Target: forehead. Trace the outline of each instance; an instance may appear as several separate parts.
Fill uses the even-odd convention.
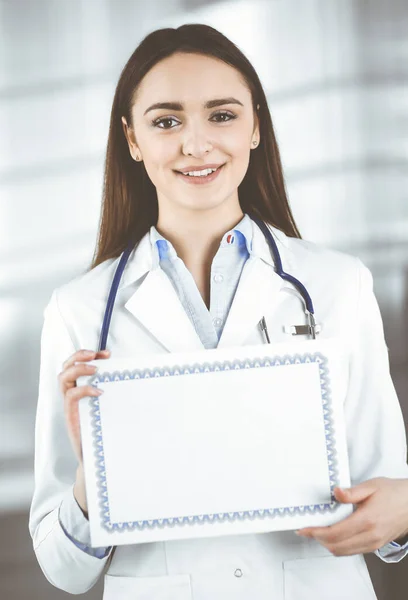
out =
[[[206,100],[217,97],[235,96],[244,104],[250,100],[250,92],[239,71],[218,59],[204,55],[177,53],[157,63],[145,76],[139,86],[135,102],[136,108],[144,109],[149,104],[159,101],[180,101],[187,106],[202,105]]]

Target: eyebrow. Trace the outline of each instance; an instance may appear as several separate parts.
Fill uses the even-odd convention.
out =
[[[150,106],[144,113],[145,116],[149,111],[157,109],[168,109],[178,111],[183,111],[184,109],[182,103],[178,102],[157,102]],[[219,106],[227,104],[237,104],[243,106],[242,102],[237,99],[233,97],[228,97],[226,98],[222,98],[210,100],[204,104],[204,108],[208,109]]]

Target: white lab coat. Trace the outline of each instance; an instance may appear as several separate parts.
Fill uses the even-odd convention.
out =
[[[74,594],[85,593],[103,574],[105,579],[104,600],[271,600],[369,600],[376,598],[363,556],[335,557],[316,541],[296,536],[292,531],[148,543],[117,547],[112,556],[101,559],[86,554],[68,539],[59,525],[58,509],[63,497],[71,492],[77,464],[66,433],[62,396],[58,388],[57,376],[65,360],[77,349],[96,349],[109,288],[119,258],[109,260],[55,290],[46,308],[42,335],[39,395],[36,426],[35,485],[29,524],[37,559],[47,578],[56,586]],[[272,227],[285,270],[301,280],[313,298],[318,323],[322,325],[321,338],[337,337],[346,341],[350,354],[349,382],[345,408],[352,485],[377,476],[408,477],[405,431],[401,412],[389,371],[388,357],[379,310],[373,293],[371,272],[356,258],[287,236]],[[148,233],[131,254],[119,287],[107,345],[113,357],[141,353],[159,353],[203,349],[202,345],[167,276],[154,262]],[[268,246],[258,227],[254,224],[253,252],[245,267],[218,347],[264,343],[258,323],[265,316],[272,342],[289,341],[294,345],[305,337],[286,334],[282,326],[305,323],[303,304],[296,292],[276,274]]]

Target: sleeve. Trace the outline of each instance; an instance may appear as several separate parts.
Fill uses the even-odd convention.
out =
[[[111,552],[111,547],[92,547],[91,544],[89,522],[76,500],[73,491],[73,485],[64,496],[59,508],[59,522],[64,532],[71,541],[79,548],[88,554],[100,558],[104,558]]]
[[[394,541],[391,542],[382,547],[375,552],[384,562],[393,563],[400,562],[408,553],[408,542],[402,545],[401,545]]]
[[[347,431],[351,481],[351,486],[376,477],[401,478],[408,478],[406,432],[402,412],[390,374],[388,349],[385,340],[382,320],[379,307],[373,291],[373,279],[371,271],[357,258],[359,270],[359,295],[356,319],[349,321],[354,328],[349,333],[352,345],[349,378],[349,387],[345,407],[345,414]],[[400,561],[408,552],[407,547],[391,542],[374,553],[386,562],[395,562],[396,552]]]
[[[64,413],[63,398],[57,377],[61,371],[63,362],[76,350],[60,312],[58,305],[58,290],[54,290],[50,300],[44,311],[44,320],[41,337],[41,353],[38,398],[35,429],[34,488],[29,517],[29,529],[38,563],[47,579],[56,587],[73,594],[83,593],[90,589],[98,580],[108,560],[109,554],[103,558],[98,558],[83,551],[65,534],[59,519],[60,506],[71,491],[76,477],[77,463],[67,432]],[[68,526],[73,527],[73,531],[67,531],[72,537],[81,520],[77,512],[74,518],[79,517],[79,521],[71,522]],[[82,521],[82,528],[86,527]]]

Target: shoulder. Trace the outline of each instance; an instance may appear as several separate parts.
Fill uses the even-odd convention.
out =
[[[325,295],[328,299],[338,297],[343,298],[348,295],[350,301],[358,301],[362,293],[371,292],[373,288],[373,278],[370,270],[357,256],[308,240],[290,237],[279,231],[277,236],[280,240],[283,253],[284,269],[304,283],[317,293]]]
[[[92,307],[99,304],[102,298],[104,300],[108,290],[118,263],[120,257],[107,259],[95,267],[84,271],[54,289],[48,304],[45,310],[50,310],[52,307],[59,312],[64,319],[71,310],[86,306]]]
[[[358,257],[343,251],[337,250],[318,243],[307,240],[285,236],[287,255],[289,262],[293,262],[297,271],[303,271],[311,275],[322,276],[327,279],[337,279],[347,277],[359,278],[370,276],[370,271]]]
[[[122,255],[107,259],[91,269],[85,270],[67,282],[54,289],[50,301],[60,312],[63,318],[72,316],[76,314],[87,318],[91,311],[100,314],[105,307],[113,280]],[[119,284],[118,291],[119,297],[121,288],[143,276],[151,268],[152,258],[151,246],[148,232],[135,246],[129,256]]]
[[[362,322],[369,322],[371,326],[380,322],[378,305],[373,288],[373,278],[370,270],[359,258],[349,253],[329,248],[317,243],[302,239],[286,237],[286,245],[284,256],[288,258],[287,264],[283,267],[304,285],[311,297],[316,311],[317,318],[321,323],[325,323],[326,333],[336,335],[342,330],[346,336],[350,336],[350,329],[354,332],[352,338],[359,333]]]
[[[120,257],[111,258],[104,261],[95,267],[82,272],[67,282],[59,286],[56,291],[60,297],[67,297],[85,294],[92,294],[92,291],[99,292],[106,287],[107,282],[110,282],[113,276]]]

